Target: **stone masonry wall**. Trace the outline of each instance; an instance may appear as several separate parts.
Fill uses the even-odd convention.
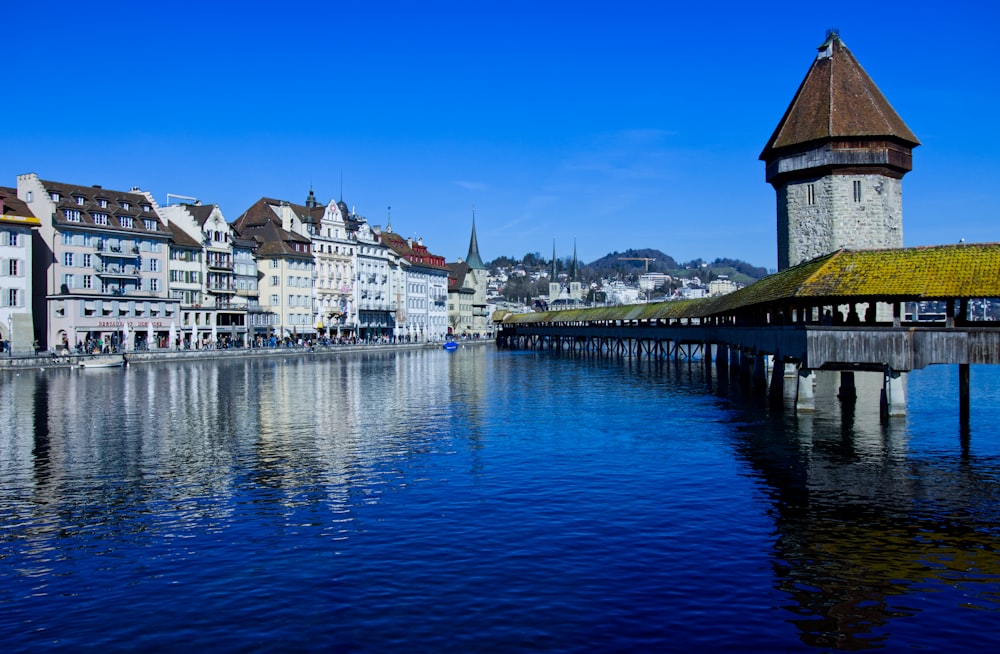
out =
[[[778,224],[778,262],[780,270],[842,248],[851,249],[891,248],[902,247],[902,197],[901,180],[879,175],[829,175],[791,183],[777,189]],[[860,182],[860,201],[855,201],[855,180]],[[812,203],[810,199],[810,185],[812,189]]]

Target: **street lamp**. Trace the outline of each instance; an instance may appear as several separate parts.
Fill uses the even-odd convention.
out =
[[[12,315],[8,314],[7,320],[8,326],[8,348],[9,356],[12,357],[13,355],[13,338]]]

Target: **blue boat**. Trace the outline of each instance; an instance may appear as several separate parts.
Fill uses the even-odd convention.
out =
[[[456,342],[452,341],[448,341],[444,343],[443,348],[448,351],[453,351],[457,350],[459,346]]]

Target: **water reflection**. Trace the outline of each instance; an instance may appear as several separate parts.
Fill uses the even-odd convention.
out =
[[[817,406],[827,407],[825,412],[756,416],[741,428],[736,450],[758,475],[771,506],[776,529],[773,564],[776,586],[794,601],[783,608],[796,616],[790,620],[799,628],[803,642],[817,647],[856,650],[883,647],[892,632],[890,621],[919,615],[922,603],[911,595],[919,589],[968,586],[968,607],[1000,611],[995,586],[985,586],[980,594],[974,587],[984,581],[994,585],[1000,577],[996,460],[987,460],[981,467],[962,454],[955,423],[952,451],[930,461],[910,458],[907,421],[895,418],[887,426],[880,422],[876,402],[837,408],[835,374],[817,380]],[[879,375],[857,375],[859,399],[877,397]]]
[[[610,652],[673,644],[683,649],[769,642],[773,651],[809,647],[852,650],[886,646],[930,614],[935,634],[918,632],[909,643],[987,641],[1000,603],[1000,445],[986,438],[1000,402],[994,395],[974,398],[970,450],[963,456],[948,378],[913,376],[909,417],[880,423],[875,380],[857,377],[859,399],[848,413],[836,399],[836,378],[818,379],[816,413],[779,412],[762,396],[696,362],[467,348],[452,355],[437,351],[134,366],[121,370],[49,370],[0,377],[0,561],[0,606],[27,618],[0,620],[0,640],[25,643],[64,626],[63,601],[79,614],[122,610],[121,624],[158,633],[167,649],[206,643],[204,634],[250,620],[315,643],[452,644],[456,652],[486,633],[521,634],[522,649],[597,642]],[[106,629],[103,624],[75,633],[85,641]],[[253,648],[249,635],[232,649]]]

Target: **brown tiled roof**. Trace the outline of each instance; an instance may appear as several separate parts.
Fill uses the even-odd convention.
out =
[[[832,34],[820,48],[820,55],[816,58],[786,111],[760,156],[760,160],[770,160],[774,151],[797,147],[808,143],[842,139],[873,138],[897,140],[912,147],[919,145],[918,139],[902,120],[836,33]]]
[[[292,257],[312,259],[311,242],[308,238],[282,228],[279,216],[270,207],[277,206],[282,202],[269,198],[261,198],[232,223],[233,228],[241,238],[254,240],[258,244],[256,255],[263,258],[274,257]],[[303,244],[307,245],[305,252],[299,249]]]
[[[64,226],[78,226],[82,224],[92,227],[110,229],[149,234],[155,233],[161,236],[170,237],[172,232],[160,219],[151,202],[144,194],[136,192],[127,192],[105,189],[100,186],[82,186],[41,180],[41,183],[48,193],[57,192],[60,198],[56,205],[55,223]],[[78,222],[67,221],[64,213],[66,209],[79,211],[82,219]],[[108,225],[101,225],[95,222],[92,216],[96,213],[108,214]],[[133,227],[122,227],[121,217],[132,217]],[[156,222],[156,230],[147,230],[143,221],[152,220]],[[102,199],[108,203],[106,207],[99,206]],[[83,198],[82,205],[76,201],[77,196]]]
[[[415,266],[445,271],[450,270],[444,262],[444,258],[430,253],[425,246],[415,243],[411,245],[410,241],[393,232],[383,231],[380,235],[380,241]],[[439,264],[428,261],[428,257],[442,262]]]
[[[203,227],[212,213],[216,206],[217,205],[211,204],[203,205],[199,204],[197,205],[185,204],[184,207],[192,216],[194,218],[198,225]]]
[[[3,209],[2,214],[34,219],[26,222],[37,225],[39,222],[27,204],[17,197],[17,190],[14,188],[0,186],[0,198],[2,198]]]
[[[200,250],[203,247],[201,241],[196,237],[187,233],[187,232],[175,223],[172,226],[173,241],[175,246],[192,249],[196,249]]]

